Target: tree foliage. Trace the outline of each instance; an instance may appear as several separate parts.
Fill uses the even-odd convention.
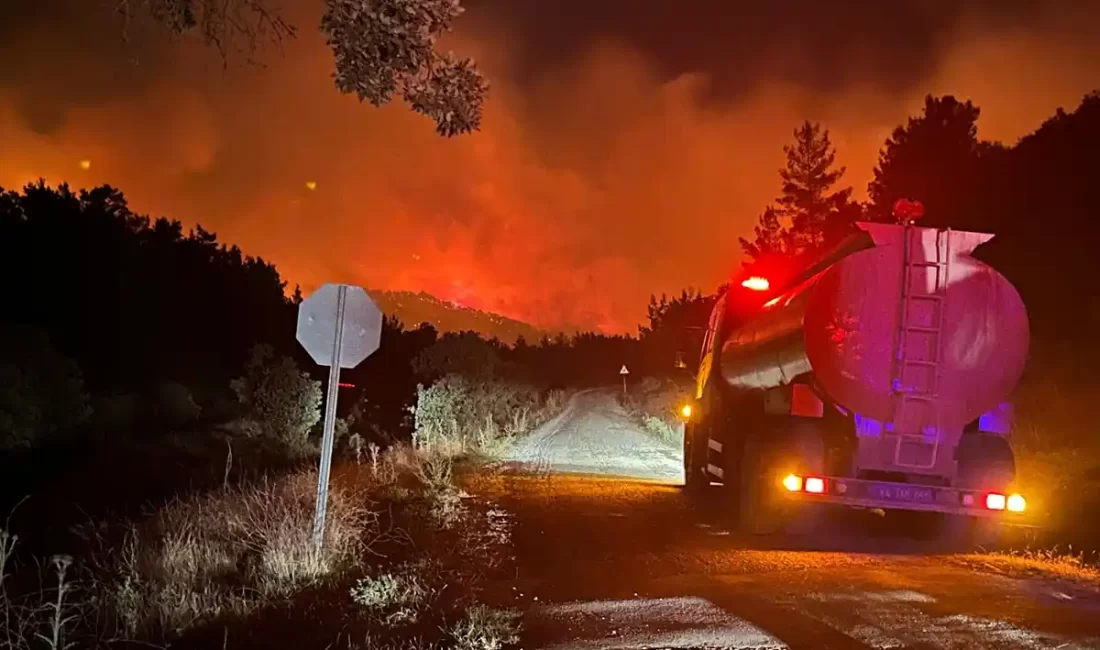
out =
[[[267,0],[118,0],[117,9],[129,25],[142,11],[172,36],[196,33],[205,46],[215,48],[225,61],[233,54],[242,53],[251,60],[263,45],[270,42],[277,44],[294,36],[297,32]]]
[[[335,83],[339,90],[379,106],[388,103],[398,92],[414,110],[433,119],[441,136],[451,136],[476,130],[481,123],[483,99],[487,91],[486,83],[471,59],[458,59],[452,54],[442,54],[436,50],[436,41],[464,11],[458,0],[326,0],[326,10],[320,26],[335,57]]]
[[[325,0],[325,9],[319,25],[335,61],[334,84],[339,91],[381,107],[399,94],[413,110],[434,120],[438,133],[448,137],[479,130],[488,85],[471,58],[460,58],[437,50],[437,41],[464,11],[458,0]],[[155,22],[174,35],[197,33],[206,45],[216,48],[224,58],[241,50],[251,59],[265,41],[280,42],[295,35],[295,30],[267,0],[122,0],[120,8],[128,20],[140,4]]]
[[[835,149],[830,140],[828,131],[819,124],[807,121],[794,131],[794,143],[783,147],[787,162],[779,172],[783,187],[775,205],[765,209],[754,229],[755,239],[751,242],[743,238],[739,240],[743,251],[750,260],[747,265],[769,264],[784,259],[804,259],[834,245],[850,231],[852,223],[860,217],[861,207],[851,200],[851,188],[834,189],[847,170],[843,167],[835,168]]]
[[[231,386],[245,412],[248,433],[270,437],[292,449],[303,450],[309,447],[309,433],[321,419],[322,393],[321,382],[313,380],[308,373],[302,372],[291,357],[276,357],[271,346],[259,345],[254,348],[242,376],[232,381]]]
[[[482,379],[498,377],[504,373],[504,360],[505,346],[496,339],[485,339],[475,332],[449,332],[440,337],[435,344],[423,350],[413,361],[413,368],[422,377],[434,379],[450,374],[460,374],[464,376]]]
[[[665,374],[671,371],[679,360],[691,371],[697,369],[698,359],[708,321],[718,296],[726,289],[722,286],[715,294],[703,295],[700,291],[690,288],[671,298],[664,294],[658,299],[652,295],[648,309],[648,325],[640,326],[639,333],[642,347],[652,363],[665,365]]]
[[[908,119],[907,124],[896,128],[880,152],[873,179],[867,187],[874,219],[893,222],[892,208],[897,199],[915,199],[924,204],[927,217],[925,223],[936,224],[959,223],[960,219],[966,220],[974,208],[973,199],[980,191],[979,167],[983,157],[996,155],[999,148],[995,143],[979,143],[977,122],[981,110],[969,101],[961,102],[952,96],[936,97],[929,96],[925,99],[922,115]]]
[[[926,98],[922,113],[894,131],[881,153],[869,191],[875,218],[887,220],[893,201],[901,196],[923,201],[927,212],[920,224],[993,233],[995,237],[974,253],[1006,276],[1019,291],[1028,310],[1032,336],[1032,368],[1057,366],[1068,382],[1095,382],[1095,365],[1100,362],[1094,335],[1100,328],[1100,285],[1096,283],[1095,243],[1100,240],[1100,222],[1095,217],[1095,178],[1100,177],[1100,163],[1094,154],[1100,147],[1100,94],[1091,93],[1071,112],[1062,109],[1011,148],[978,139],[979,107],[951,96]]]
[[[794,132],[795,143],[784,147],[787,160],[786,167],[779,172],[782,182],[782,193],[777,199],[779,217],[789,220],[790,226],[787,232],[787,250],[796,255],[818,252],[843,237],[854,218],[851,188],[833,189],[845,173],[846,167],[835,168],[835,149],[831,143],[828,130],[815,123],[807,121]]]
[[[781,225],[778,213],[774,206],[768,206],[758,220],[758,224],[754,228],[755,238],[751,243],[743,238],[738,239],[743,251],[753,261],[758,262],[778,258],[787,254],[787,230]]]
[[[88,396],[85,391],[79,367],[70,359],[60,354],[41,331],[25,327],[0,326],[0,450],[30,446],[58,433],[67,433],[85,422],[91,414]]]

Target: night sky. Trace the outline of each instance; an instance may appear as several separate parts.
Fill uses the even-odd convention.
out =
[[[318,0],[284,0],[285,15],[300,29],[296,40],[260,52],[261,67],[233,58],[225,69],[220,58],[190,38],[175,42],[141,24],[131,25],[125,41],[110,0],[0,0],[0,186],[16,188],[39,177],[83,187],[107,182],[124,190],[136,210],[205,225],[222,239],[275,262],[286,279],[307,291],[324,281],[352,282],[373,288],[418,290],[541,325],[635,331],[650,293],[719,285],[739,261],[738,236],[747,235],[761,210],[778,193],[782,148],[803,118],[828,125],[849,183],[862,199],[879,148],[891,130],[920,109],[923,95],[951,93],[981,106],[980,136],[1012,143],[1060,107],[1074,108],[1084,93],[1100,87],[1100,1],[777,0],[766,2],[639,0],[469,0],[447,48],[476,57],[492,85],[481,133],[444,140],[429,119],[412,114],[401,102],[380,110],[339,94],[330,82],[331,56],[316,28],[322,9]]]

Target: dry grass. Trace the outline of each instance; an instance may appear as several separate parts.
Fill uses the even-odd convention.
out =
[[[337,468],[330,490],[325,545],[315,552],[311,535],[317,475],[311,470],[174,500],[141,521],[89,524],[79,529],[88,545],[74,568],[81,589],[73,591],[67,560],[58,581],[45,571],[42,589],[8,598],[15,536],[0,535],[0,647],[25,648],[65,645],[69,636],[88,646],[110,638],[164,645],[210,623],[224,624],[289,605],[305,587],[348,589],[340,583],[354,573],[365,576],[351,590],[349,604],[355,604],[371,632],[397,633],[393,647],[431,647],[452,629],[445,624],[459,601],[471,597],[476,576],[495,567],[501,542],[498,511],[481,512],[455,484],[455,457],[403,443],[373,454],[370,462]],[[497,648],[495,639],[508,637],[492,630],[493,616],[468,620],[462,638],[471,640],[461,648]],[[421,633],[427,641],[404,646],[406,636]],[[442,590],[447,589],[447,603],[438,604]],[[456,647],[454,638],[444,647]]]
[[[390,627],[415,624],[435,602],[440,590],[430,574],[432,567],[427,561],[403,563],[393,569],[360,579],[350,591],[351,599],[370,616]]]
[[[475,604],[467,609],[460,620],[451,628],[449,632],[454,641],[456,650],[502,650],[504,647],[519,642],[518,614],[514,611],[493,609],[481,604]]]
[[[325,542],[320,552],[314,549],[311,533],[316,489],[316,473],[302,472],[277,480],[271,480],[169,504],[145,524],[130,526],[121,549],[113,550],[100,538],[94,573],[100,586],[103,613],[125,638],[170,638],[204,621],[226,615],[241,616],[358,562],[377,527],[365,496],[335,485],[330,489]]]
[[[1092,583],[1100,587],[1100,564],[1095,554],[1091,556],[1082,552],[1076,552],[1071,549],[1026,549],[1009,551],[971,554],[958,556],[957,560],[969,566],[1016,576],[1035,575]]]
[[[74,601],[75,586],[71,574],[72,558],[63,554],[51,557],[45,571],[50,577],[44,579],[40,571],[38,590],[18,596],[10,593],[7,585],[19,537],[7,533],[6,529],[0,528],[0,647],[15,650],[28,650],[32,648],[46,648],[50,650],[61,650],[74,646],[70,638],[83,612],[81,604]]]

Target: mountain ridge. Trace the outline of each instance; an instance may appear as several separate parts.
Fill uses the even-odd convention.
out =
[[[536,327],[529,323],[494,313],[450,303],[425,292],[368,290],[368,293],[385,315],[397,317],[406,327],[414,328],[425,322],[441,332],[476,331],[489,338],[495,337],[507,344],[513,344],[521,336],[532,345],[545,336],[552,336],[551,332]]]

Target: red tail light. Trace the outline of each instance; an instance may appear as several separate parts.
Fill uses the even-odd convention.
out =
[[[1007,502],[1006,495],[995,493],[986,494],[985,505],[988,510],[1005,510]]]

